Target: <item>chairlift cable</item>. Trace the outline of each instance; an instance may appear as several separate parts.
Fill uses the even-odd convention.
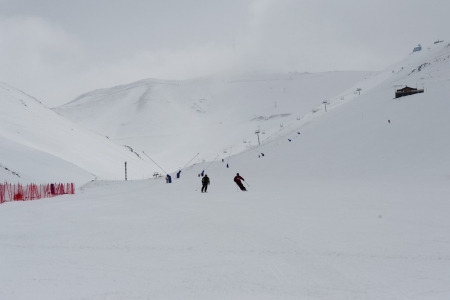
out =
[[[142,152],[156,165],[167,175],[169,174],[161,167],[152,159],[143,151]]]
[[[208,166],[202,171],[206,171],[209,167],[219,156],[218,154],[215,159],[208,164]]]
[[[183,168],[180,169],[183,169],[191,162],[200,154],[198,152],[195,157],[194,155],[194,159],[193,157]]]

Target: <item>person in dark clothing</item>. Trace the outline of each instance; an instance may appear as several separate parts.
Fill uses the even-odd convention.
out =
[[[210,183],[210,180],[207,174],[205,174],[205,175],[202,179],[202,187],[201,191],[202,193],[207,192],[207,188]]]
[[[242,183],[242,181],[245,181],[244,178],[239,175],[239,174],[238,172],[234,178],[234,182],[238,185],[242,192],[243,191],[247,191],[245,187]]]

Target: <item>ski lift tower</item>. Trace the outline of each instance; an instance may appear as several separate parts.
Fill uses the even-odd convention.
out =
[[[260,138],[259,137],[260,129],[258,128],[259,129],[255,131],[255,134],[257,134],[259,146],[260,144]]]

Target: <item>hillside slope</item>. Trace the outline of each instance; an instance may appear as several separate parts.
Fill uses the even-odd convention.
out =
[[[0,87],[0,104],[2,108],[2,116],[0,120],[0,141],[2,149],[0,156],[0,163],[10,170],[22,176],[18,177],[10,172],[2,172],[1,181],[8,180],[26,182],[73,181],[80,183],[84,183],[97,177],[101,179],[116,179],[124,177],[124,162],[127,161],[134,175],[140,178],[151,176],[150,166],[143,161],[127,148],[120,146],[97,134],[90,132],[62,117],[30,96],[1,82]]]
[[[167,170],[173,171],[186,164],[196,153],[200,153],[196,161],[226,158],[230,153],[237,153],[247,148],[249,141],[254,146],[257,142],[257,137],[254,133],[258,127],[267,135],[274,132],[283,124],[295,120],[308,112],[323,101],[350,87],[365,77],[370,76],[369,72],[330,72],[314,74],[310,73],[275,74],[271,75],[253,74],[249,75],[216,77],[182,81],[165,81],[149,79],[122,86],[90,92],[54,110],[72,121],[100,134],[107,136],[119,144],[130,146],[138,152],[145,151]],[[261,134],[260,139],[266,137]]]

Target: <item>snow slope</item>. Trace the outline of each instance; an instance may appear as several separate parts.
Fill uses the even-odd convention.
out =
[[[267,137],[261,147],[254,147],[230,158],[228,168],[221,162],[195,164],[183,170],[181,178],[168,185],[162,179],[121,182],[90,182],[73,195],[22,203],[7,203],[0,206],[0,265],[1,299],[324,299],[385,299],[444,300],[450,298],[450,218],[450,159],[447,154],[450,150],[449,132],[450,46],[442,44],[421,53],[416,53],[386,71],[375,74],[347,91],[330,98],[326,113],[323,106],[299,120],[293,120]],[[395,89],[404,85],[425,85],[425,93],[393,100]],[[211,180],[207,195],[199,193],[200,179],[197,174],[205,169]],[[238,171],[246,180],[248,192],[238,192],[232,178]],[[354,94],[356,87],[362,87],[361,95]]]
[[[14,141],[0,137],[1,153],[0,174],[1,182],[18,183],[16,182],[27,183],[39,183],[62,182],[75,182],[77,185],[93,179],[93,175],[71,163],[48,153],[31,147],[28,147]]]
[[[128,162],[129,167],[138,178],[151,177],[151,172],[149,164],[143,161],[127,148],[120,146],[104,137],[89,131],[71,122],[44,106],[37,100],[16,89],[1,82],[0,87],[0,104],[2,108],[2,115],[0,119],[0,146],[2,150],[0,154],[0,164],[8,169],[1,168],[0,181],[7,180],[11,182],[60,182],[64,181],[82,184],[97,177],[101,179],[118,179],[124,177],[124,161]]]
[[[249,166],[227,170],[222,165],[212,166],[208,171],[212,179],[208,194],[194,192],[199,183],[194,170],[169,186],[161,180],[97,183],[86,187],[76,195],[22,203],[1,204],[0,279],[2,283],[1,299],[90,299],[319,299],[421,299],[444,300],[449,298],[450,258],[448,186],[440,183],[391,181],[383,182],[337,180],[333,181],[301,180],[287,176],[281,180],[259,175]],[[231,178],[237,169],[250,184],[249,193],[237,192]],[[293,173],[289,169],[284,169],[289,176]]]
[[[84,94],[67,104],[55,109],[58,113],[95,132],[107,136],[119,144],[130,146],[139,153],[143,150],[167,171],[172,171],[184,166],[191,158],[200,153],[196,161],[226,158],[230,153],[237,153],[245,149],[248,141],[254,146],[257,142],[257,137],[254,133],[259,126],[267,134],[275,132],[283,123],[292,121],[308,112],[323,101],[348,88],[370,74],[369,72],[330,72],[314,74],[308,73],[276,74],[268,75],[256,74],[215,77],[183,81],[167,81],[148,79],[121,86],[98,90]],[[264,134],[259,137],[264,140]]]

